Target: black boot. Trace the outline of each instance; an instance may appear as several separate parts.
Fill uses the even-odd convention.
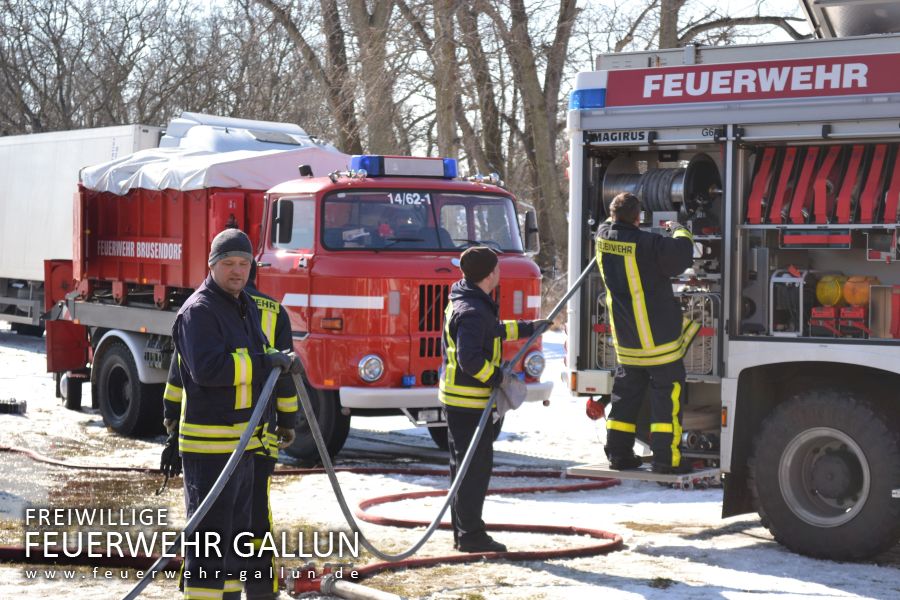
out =
[[[640,469],[643,463],[642,458],[633,453],[629,454],[609,456],[609,465],[612,470],[631,470]]]
[[[686,474],[694,472],[693,466],[689,463],[682,463],[678,466],[674,466],[667,464],[654,462],[652,465],[652,471],[656,473],[665,474]]]
[[[494,552],[506,552],[507,548],[505,545],[496,541],[485,532],[482,531],[460,537],[458,544],[458,551],[469,553]]]

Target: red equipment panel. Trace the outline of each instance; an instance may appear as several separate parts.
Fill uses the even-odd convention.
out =
[[[158,297],[162,291],[158,286],[185,288],[194,288],[204,280],[208,271],[207,263],[210,240],[229,224],[244,228],[248,222],[246,213],[252,203],[247,201],[249,195],[263,196],[260,190],[223,190],[214,188],[188,191],[134,189],[124,196],[82,189],[80,214],[84,220],[83,258],[75,263],[81,279],[110,282],[125,292],[124,284],[154,286]]]
[[[86,327],[67,320],[48,320],[45,322],[46,334],[47,373],[56,373],[80,369],[87,366],[89,347]]]
[[[884,185],[884,171],[887,148],[886,144],[879,144],[875,146],[870,167],[864,188],[860,198],[860,223],[870,223],[874,222],[875,211],[880,199],[880,195]]]
[[[787,147],[785,154],[779,177],[777,182],[771,207],[769,213],[769,222],[779,224],[784,222],[782,215],[783,208],[786,207],[786,201],[792,189],[791,183],[791,179],[798,156],[802,153],[802,150],[795,147]]]
[[[760,159],[760,164],[752,183],[751,190],[748,202],[747,222],[751,224],[758,224],[762,223],[766,216],[763,212],[763,206],[766,204],[769,197],[775,166],[775,160],[776,148],[770,147],[764,150]]]
[[[814,189],[814,212],[815,222],[819,224],[827,224],[834,213],[836,199],[836,192],[838,188],[840,173],[840,163],[838,159],[843,147],[835,145],[830,147],[815,178]]]
[[[790,218],[792,223],[797,224],[801,224],[806,222],[806,215],[809,211],[809,205],[813,195],[813,181],[817,160],[819,156],[819,147],[813,146],[808,149],[799,178],[795,187],[792,201],[790,209]]]
[[[851,222],[852,214],[853,210],[854,198],[858,195],[861,182],[860,174],[861,172],[860,168],[865,151],[865,146],[861,145],[852,146],[851,154],[847,170],[840,191],[838,195],[836,217],[836,222],[846,224]]]

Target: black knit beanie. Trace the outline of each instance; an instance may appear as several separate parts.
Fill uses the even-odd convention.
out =
[[[238,229],[228,228],[216,235],[211,244],[208,264],[211,266],[223,259],[229,257],[236,257],[245,258],[252,261],[252,245],[249,238],[245,233]]]
[[[483,280],[492,273],[498,262],[497,254],[494,250],[486,246],[474,246],[465,250],[460,256],[460,268],[465,278],[471,282],[477,284]]]

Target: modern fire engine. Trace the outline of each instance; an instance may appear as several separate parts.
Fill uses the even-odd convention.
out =
[[[446,425],[437,396],[443,315],[450,284],[460,277],[457,256],[467,246],[484,243],[501,251],[502,284],[498,295],[503,318],[536,319],[540,310],[540,272],[523,247],[514,197],[493,180],[458,180],[455,160],[366,156],[350,158],[288,126],[192,115],[194,123],[167,128],[161,147],[83,170],[76,203],[74,261],[47,261],[56,284],[46,297],[56,319],[47,321],[48,370],[62,375],[61,393],[70,407],[80,406],[80,383],[90,377],[93,400],[110,428],[130,436],[159,428],[162,387],[172,353],[171,326],[180,305],[206,276],[209,241],[226,226],[246,230],[258,251],[257,289],[279,300],[290,315],[295,347],[304,364],[322,432],[332,453],[339,452],[348,434],[351,414],[404,414],[417,424],[427,426],[437,445],[446,446]],[[538,382],[545,361],[537,343],[516,368],[527,380],[530,400],[547,400],[552,384]],[[318,456],[304,421],[289,452],[300,457]],[[526,237],[537,243],[534,213],[525,213]],[[507,347],[510,357],[523,342]]]
[[[570,282],[582,271],[594,255],[594,232],[607,215],[609,201],[620,192],[633,192],[643,200],[642,226],[660,232],[665,221],[678,220],[694,232],[694,266],[671,282],[685,315],[703,326],[684,359],[688,375],[682,444],[695,464],[720,468],[724,485],[723,517],[757,510],[776,539],[793,550],[813,556],[848,559],[872,556],[900,540],[900,252],[897,241],[900,213],[900,35],[889,35],[744,46],[682,49],[600,56],[595,71],[580,73],[570,101]],[[581,397],[610,395],[616,359],[600,274],[596,272],[569,306],[567,360],[570,390]],[[649,413],[638,423],[638,438],[649,438]],[[573,470],[583,474],[616,473],[595,465]],[[833,17],[829,25],[840,25],[841,12],[826,15],[817,7],[819,17]],[[633,477],[652,479],[652,474],[639,472]]]

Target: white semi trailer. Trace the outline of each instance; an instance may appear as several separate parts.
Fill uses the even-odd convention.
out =
[[[72,259],[73,202],[81,168],[129,155],[138,150],[158,146],[162,128],[142,125],[128,125],[67,131],[0,137],[0,260],[0,320],[9,322],[13,329],[22,334],[43,334],[42,315],[44,311],[44,259]]]

